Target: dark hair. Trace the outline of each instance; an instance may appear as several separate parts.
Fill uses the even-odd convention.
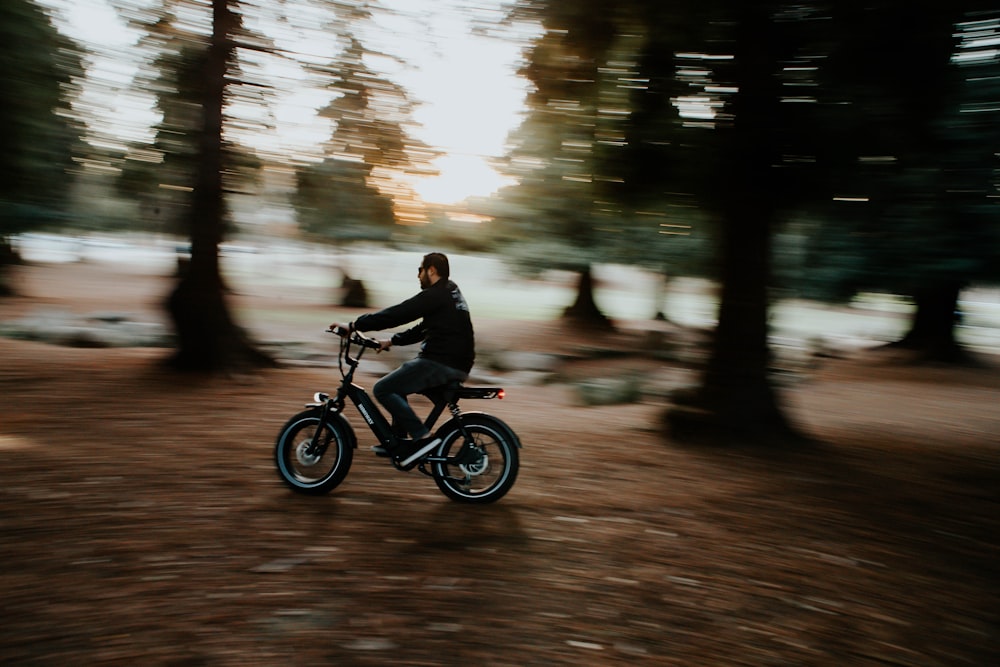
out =
[[[434,267],[439,277],[447,280],[450,276],[449,262],[447,256],[442,253],[434,252],[424,256],[422,263],[422,268]]]

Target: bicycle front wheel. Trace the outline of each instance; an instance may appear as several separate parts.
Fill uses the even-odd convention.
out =
[[[450,422],[437,432],[444,442],[436,452],[432,466],[435,482],[444,495],[458,502],[484,504],[495,502],[508,492],[516,480],[519,467],[519,441],[513,431],[499,419],[485,414],[473,413],[462,416],[463,424],[470,437],[468,445],[456,422]]]
[[[275,460],[279,477],[292,489],[300,493],[316,495],[327,493],[340,484],[348,474],[353,458],[353,440],[350,428],[340,415],[329,415],[317,438],[317,433],[321,412],[315,409],[300,413],[289,420],[279,434],[275,448]]]

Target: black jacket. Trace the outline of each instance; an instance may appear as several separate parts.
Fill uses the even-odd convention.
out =
[[[423,341],[419,356],[469,373],[474,362],[475,354],[474,333],[468,306],[456,283],[442,279],[405,301],[377,312],[363,315],[357,318],[353,325],[358,331],[376,331],[401,326],[422,318],[417,325],[405,331],[394,334],[391,339],[392,345],[406,345]]]

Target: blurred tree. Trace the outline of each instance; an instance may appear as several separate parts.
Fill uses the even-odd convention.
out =
[[[181,137],[175,145],[162,138],[158,149],[176,155],[173,159],[179,168],[159,176],[178,179],[176,188],[183,190],[189,187],[190,203],[184,217],[190,244],[190,260],[182,263],[178,281],[167,299],[167,309],[174,323],[177,346],[170,363],[179,370],[216,371],[271,364],[273,360],[256,348],[245,331],[235,323],[227,303],[219,259],[219,248],[226,230],[228,218],[225,181],[232,168],[227,159],[224,111],[238,85],[257,87],[241,78],[237,65],[237,47],[249,50],[268,50],[268,41],[243,29],[238,0],[212,0],[208,17],[204,5],[177,0],[165,0],[160,6],[139,11],[132,17],[133,23],[145,31],[145,45],[156,49],[161,54],[174,54],[170,64],[160,58],[161,72],[158,82],[176,85],[159,98],[165,124],[177,124],[164,130],[190,131],[190,140]],[[187,164],[194,168],[189,186],[184,185]]]
[[[209,54],[207,46],[199,35],[176,30],[156,58],[145,86],[156,93],[155,104],[161,116],[152,145],[133,143],[128,148],[118,181],[119,192],[140,202],[141,220],[134,221],[133,230],[142,228],[173,235],[187,235],[190,193],[193,188],[200,159],[198,137],[204,82],[203,78]],[[246,149],[223,138],[224,192],[227,196],[253,189],[260,171],[262,161]],[[227,214],[225,223],[232,224]]]
[[[359,162],[328,157],[321,163],[300,166],[296,171],[296,188],[292,198],[300,228],[312,239],[332,244],[336,247],[352,241],[387,241],[391,238],[394,216],[392,200],[367,181],[371,169]],[[332,268],[340,274],[340,281],[335,293],[339,305],[355,308],[369,308],[368,292],[364,282],[350,274],[345,262],[340,261]]]
[[[296,171],[296,189],[293,199],[300,227],[311,238],[336,244],[357,240],[389,241],[394,219],[392,200],[366,181],[371,169],[361,162],[327,157],[323,162],[299,167]]]
[[[0,6],[0,119],[0,295],[8,293],[7,266],[14,258],[10,237],[18,233],[47,226],[63,225],[67,219],[73,155],[78,151],[82,127],[67,114],[70,99],[75,91],[74,79],[82,76],[81,47],[58,33],[47,14],[32,0],[5,0]]]
[[[543,16],[558,47],[556,57],[541,60],[554,71],[544,77],[531,73],[544,50],[533,51],[527,71],[539,90],[531,114],[551,113],[557,143],[534,154],[552,156],[557,168],[542,160],[536,171],[555,170],[556,174],[524,199],[522,206],[533,211],[538,195],[550,196],[566,178],[558,170],[584,164],[583,182],[601,185],[600,196],[568,194],[552,209],[574,212],[574,208],[606,210],[621,224],[640,212],[661,211],[670,203],[694,201],[718,222],[718,276],[722,284],[719,317],[701,386],[668,413],[669,422],[677,437],[698,437],[705,434],[765,439],[795,437],[770,382],[767,320],[772,227],[785,200],[787,179],[795,170],[780,170],[788,143],[780,73],[790,47],[779,25],[780,13],[772,3],[725,1],[663,3],[649,0],[616,3],[613,8],[590,2],[557,3],[538,0],[524,3]],[[563,107],[580,108],[582,99],[590,104],[577,121],[587,161],[565,151],[577,145],[563,137],[571,120],[554,114]],[[602,111],[621,119],[614,132],[595,134]],[[585,231],[594,234],[593,248],[602,247],[596,224],[569,232],[586,239]],[[602,80],[619,90],[610,103],[599,95]],[[597,139],[609,138],[596,152]]]
[[[619,87],[609,62],[630,49],[628,32],[619,30],[617,18],[623,4],[610,8],[598,1],[556,2],[522,0],[513,14],[516,19],[538,21],[544,32],[531,47],[521,72],[534,86],[526,101],[530,110],[521,126],[512,135],[503,170],[520,181],[518,186],[505,189],[489,211],[508,240],[507,256],[530,271],[552,268],[574,271],[579,275],[576,300],[564,312],[565,317],[586,325],[610,326],[610,321],[595,303],[592,264],[611,259],[609,251],[621,229],[621,217],[605,191],[614,177],[601,170],[603,165],[612,162],[602,154],[620,144],[627,110],[627,93]]]
[[[954,2],[924,7],[916,13],[908,2],[884,1],[836,5],[830,27],[837,39],[822,72],[824,89],[831,97],[824,125],[828,127],[831,191],[825,192],[828,204],[819,213],[827,223],[813,227],[803,281],[807,294],[846,299],[860,290],[883,290],[910,295],[916,305],[908,334],[894,345],[914,350],[921,359],[964,362],[968,355],[955,339],[959,292],[974,280],[997,279],[1000,242],[995,218],[996,149],[1000,135],[997,113],[1000,61],[982,45],[998,34],[997,12],[966,14],[966,3]]]
[[[720,108],[727,115],[714,125],[706,151],[714,173],[709,180],[698,183],[698,192],[719,217],[719,277],[721,290],[718,317],[708,361],[699,388],[666,415],[676,436],[699,437],[706,435],[758,440],[768,443],[796,436],[787,420],[769,376],[768,320],[772,233],[781,208],[785,205],[785,172],[779,168],[788,145],[785,131],[781,70],[788,48],[772,2],[731,2],[718,4],[722,11],[716,18],[732,29],[730,41],[715,48],[732,48],[723,54],[725,79],[719,82],[731,95],[728,105]],[[704,197],[714,190],[719,198]]]
[[[670,199],[659,203],[650,201],[639,208],[639,200],[622,212],[622,229],[607,258],[621,264],[644,267],[657,274],[661,280],[653,296],[652,318],[659,320],[668,320],[670,288],[675,279],[681,277],[708,277],[712,275],[712,258],[711,220],[694,205],[691,197],[676,194]]]
[[[388,56],[370,51],[356,35],[356,29],[372,19],[373,2],[335,3],[336,16],[331,28],[345,46],[337,58],[324,66],[310,66],[306,68],[320,76],[325,88],[335,94],[330,102],[319,110],[319,115],[332,121],[334,126],[331,136],[324,146],[324,161],[300,165],[296,170],[296,190],[293,199],[300,227],[311,238],[336,245],[356,241],[389,241],[398,221],[396,195],[405,198],[392,178],[402,172],[430,176],[437,173],[431,162],[442,154],[415,138],[409,131],[415,106],[404,89],[373,71],[365,59]],[[362,282],[350,276],[343,265],[337,269],[343,274],[342,305],[367,308],[366,291]]]
[[[327,89],[334,93],[334,98],[319,111],[319,115],[334,122],[334,129],[324,148],[324,162],[303,165],[297,169],[298,190],[294,202],[302,229],[315,238],[336,242],[355,240],[388,240],[397,221],[393,209],[391,175],[402,172],[425,175],[436,175],[431,162],[442,154],[409,134],[414,107],[405,90],[375,73],[364,61],[373,54],[353,34],[350,26],[370,18],[368,3],[359,3],[349,14],[349,23],[338,22],[337,27],[346,46],[337,59],[323,67],[312,66],[308,68],[321,76]]]
[[[983,226],[986,194],[995,192],[995,143],[974,145],[975,132],[996,132],[990,104],[966,105],[982,115],[945,118],[955,87],[953,28],[962,8],[954,4],[916,13],[902,2],[738,2],[734,0],[665,3],[646,0],[620,2],[597,18],[588,2],[562,3],[526,0],[522,3],[552,22],[564,53],[584,52],[608,71],[623,64],[634,84],[630,100],[623,105],[624,135],[617,150],[593,151],[585,174],[601,174],[602,200],[623,219],[638,211],[655,211],[684,192],[717,224],[718,276],[722,287],[718,323],[702,385],[668,415],[677,434],[732,433],[762,438],[795,437],[770,383],[767,317],[772,278],[773,239],[777,223],[794,211],[808,211],[819,196],[839,208],[867,200],[866,212],[840,228],[859,232],[854,239],[839,233],[841,249],[865,247],[864,252],[836,259],[860,281],[888,283],[900,276],[918,298],[917,316],[907,341],[923,345],[951,331],[959,277],[968,278],[970,267],[993,255],[995,226]],[[623,29],[639,47],[635,65],[624,55],[601,61]],[[582,73],[552,58],[572,83],[597,89],[598,74]],[[828,282],[840,276],[811,261],[810,270]],[[532,211],[533,200],[525,196],[521,208]],[[544,173],[547,162],[536,158],[536,169]],[[547,145],[538,155],[560,155]],[[597,114],[584,114],[594,128]],[[557,99],[580,100],[566,93]],[[979,93],[991,87],[979,81]],[[582,197],[585,206],[598,198]]]

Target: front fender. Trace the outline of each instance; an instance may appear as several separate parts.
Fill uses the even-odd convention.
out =
[[[335,428],[339,428],[347,438],[352,449],[357,449],[358,445],[356,434],[353,428],[342,413],[331,413],[327,415],[327,423],[336,424]]]
[[[340,412],[335,412],[331,410],[327,412],[326,421],[339,431],[346,438],[352,449],[357,449],[358,445],[356,434],[353,428],[344,415]],[[321,416],[323,408],[322,404],[310,404],[306,406],[317,418]]]

